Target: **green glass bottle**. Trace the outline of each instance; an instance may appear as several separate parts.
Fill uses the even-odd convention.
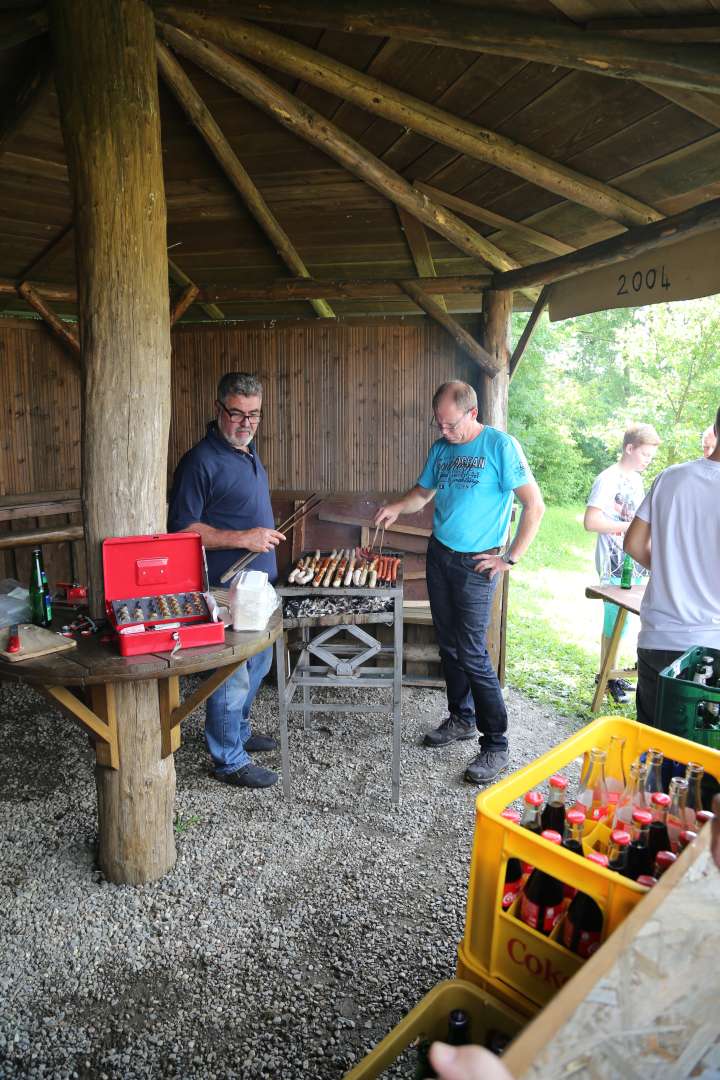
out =
[[[622,589],[630,589],[632,585],[634,563],[632,558],[629,554],[625,554],[622,569],[620,585]]]
[[[32,555],[30,585],[29,589],[32,621],[35,625],[48,628],[51,620],[48,609],[46,586],[43,580],[44,574],[42,555],[42,548],[33,548]]]

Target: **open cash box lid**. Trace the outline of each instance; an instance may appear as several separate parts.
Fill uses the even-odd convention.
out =
[[[189,532],[108,538],[103,543],[103,573],[106,602],[133,596],[158,596],[163,594],[208,591],[207,570],[203,545],[199,534]]]

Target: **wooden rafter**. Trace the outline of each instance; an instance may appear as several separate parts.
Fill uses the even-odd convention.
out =
[[[49,306],[37,293],[29,282],[23,282],[17,286],[17,292],[41,317],[54,334],[70,352],[79,365],[80,351],[80,345],[75,333]]]
[[[571,254],[533,264],[518,271],[493,275],[493,287],[499,289],[518,289],[533,285],[543,285],[634,257],[661,246],[694,236],[720,227],[720,197],[703,204],[696,206],[658,222],[636,227],[619,236],[590,245]]]
[[[218,47],[167,24],[160,24],[162,34],[174,48],[216,78],[225,83],[286,127],[339,162],[394,203],[403,207],[467,254],[480,259],[499,269],[509,269],[518,266],[517,262],[444,208],[436,206],[429,198],[417,191],[401,176],[308,105],[299,102],[290,94],[241,58],[230,55]]]
[[[4,97],[0,113],[0,157],[6,152],[36,111],[50,85],[51,75],[47,60],[46,49],[39,50],[34,61],[23,74],[22,78],[16,87]]]
[[[251,59],[302,79],[362,108],[475,159],[495,165],[624,225],[635,225],[658,219],[663,215],[633,197],[580,173],[489,129],[455,116],[436,106],[390,86],[377,79],[305,46],[255,25],[234,18],[183,11],[174,7],[162,9],[170,20],[193,36],[200,36],[223,48],[238,52]]]
[[[570,24],[516,12],[484,10],[442,0],[328,0],[233,0],[232,13],[248,18],[291,25],[309,25],[350,32],[392,37],[557,65],[608,77],[645,80],[700,90],[720,90],[720,69],[713,46],[683,45],[674,46],[589,32]],[[176,1],[175,6],[197,7],[197,0],[188,0],[180,6]]]
[[[559,255],[571,253],[575,248],[541,231],[488,210],[460,197],[444,192],[437,188],[416,179],[413,184],[417,189],[427,194],[437,202],[448,207],[465,216],[473,218],[505,232],[513,233],[535,246]]]
[[[159,67],[165,81],[188,116],[205,141],[227,178],[239,195],[289,270],[298,277],[309,277],[310,273],[289,237],[278,221],[220,129],[173,53],[160,40],[156,44]],[[313,308],[320,317],[334,318],[334,311],[324,299],[310,301]]]
[[[186,288],[195,284],[189,277],[172,259],[168,258],[169,276],[177,284],[183,285]],[[224,320],[225,317],[223,311],[216,305],[199,299],[198,303],[209,317],[214,320]]]
[[[593,19],[584,24],[585,31],[615,36],[634,37],[649,41],[668,42],[672,44],[709,43],[720,42],[720,14],[710,14],[686,15],[667,15],[646,17]]]
[[[190,283],[172,306],[170,314],[170,325],[172,326],[182,318],[182,316],[187,310],[196,300],[200,291],[198,286],[193,283]]]
[[[516,346],[509,361],[509,378],[512,378],[533,335],[542,314],[548,304],[550,287],[544,286],[530,314]]]
[[[208,284],[200,287],[197,303],[259,301],[282,302],[290,300],[308,300],[326,295],[332,300],[395,300],[406,295],[401,281],[382,279],[318,281],[314,279],[290,278],[261,284],[223,285]],[[439,276],[423,282],[424,291],[435,294],[464,296],[480,294],[490,283],[490,274],[462,276]],[[38,282],[31,282],[34,292],[45,300],[73,303],[78,301],[76,287]],[[0,279],[0,296],[16,296],[16,283],[9,279]]]
[[[445,329],[461,348],[478,366],[485,374],[492,378],[498,373],[498,366],[493,357],[455,319],[424,291],[422,282],[416,281],[404,281],[403,287],[408,296],[435,321]]]
[[[419,278],[435,278],[437,274],[425,228],[421,222],[402,208],[398,206],[397,210],[409,249]],[[443,297],[439,296],[436,302],[442,310],[447,311],[447,306]]]
[[[5,50],[44,34],[48,28],[48,19],[46,11],[41,10],[34,13],[18,16],[10,13],[0,14],[0,50]]]
[[[73,223],[69,222],[66,226],[47,243],[42,250],[30,263],[26,265],[18,276],[21,281],[27,280],[32,276],[36,276],[40,270],[45,270],[52,261],[67,251],[74,241]]]

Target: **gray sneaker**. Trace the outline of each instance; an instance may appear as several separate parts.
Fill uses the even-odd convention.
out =
[[[424,745],[430,747],[437,747],[446,745],[456,741],[469,740],[477,737],[477,728],[475,722],[467,723],[450,714],[437,728],[427,733],[424,738]]]
[[[464,779],[469,782],[478,785],[490,783],[495,780],[502,771],[506,769],[509,763],[509,755],[507,751],[488,751],[482,750],[468,766],[464,774]]]

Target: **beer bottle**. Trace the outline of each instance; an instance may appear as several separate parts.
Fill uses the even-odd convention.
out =
[[[652,819],[652,813],[647,810],[634,810],[632,820],[632,839],[628,848],[627,863],[623,874],[634,881],[641,875],[652,875],[654,860],[649,847],[649,829]]]
[[[550,934],[561,917],[564,897],[563,883],[550,874],[536,867],[530,876],[523,892],[520,902],[519,917],[526,924],[546,936]],[[559,845],[561,841],[560,833],[548,830],[541,833],[544,839]]]
[[[549,795],[541,815],[541,824],[542,830],[551,830],[563,834],[565,825],[566,812],[565,803],[567,784],[567,779],[558,773],[549,778]]]
[[[608,810],[609,802],[605,774],[605,766],[607,755],[605,750],[594,746],[590,752],[581,777],[576,802],[577,806],[584,809],[589,820],[598,821],[605,816]]]
[[[44,573],[41,547],[32,549],[31,577],[29,589],[32,621],[35,625],[48,628],[51,622],[48,612],[48,608],[43,580]]]
[[[621,575],[620,587],[623,589],[630,589],[632,586],[633,572],[634,566],[632,557],[628,554],[625,554],[624,557]]]
[[[589,957],[599,947],[603,924],[603,913],[596,901],[587,894],[577,891],[569,906],[562,927],[561,940],[565,947],[584,959]],[[599,865],[608,866],[607,856],[592,851],[587,857]]]

